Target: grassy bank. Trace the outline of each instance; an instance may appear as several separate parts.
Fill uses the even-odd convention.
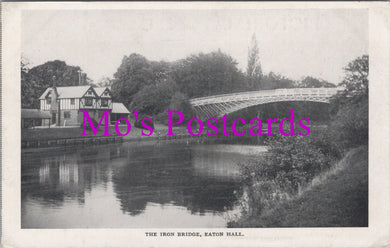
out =
[[[326,174],[316,178],[317,180],[316,185],[309,188],[300,195],[289,201],[280,204],[272,210],[266,211],[260,216],[242,218],[236,222],[231,223],[231,227],[339,227],[363,227],[368,225],[368,150],[366,145],[349,151],[343,159],[333,168]]]

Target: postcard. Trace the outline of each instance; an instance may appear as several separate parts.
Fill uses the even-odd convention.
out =
[[[390,245],[389,97],[390,89],[390,33],[389,4],[382,2],[43,2],[2,2],[2,247],[9,247],[304,247],[386,247]]]

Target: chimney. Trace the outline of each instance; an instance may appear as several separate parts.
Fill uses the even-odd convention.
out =
[[[52,78],[53,82],[52,87],[54,89],[56,89],[56,76],[53,76]]]
[[[78,85],[81,85],[81,83],[82,77],[81,79],[82,73],[81,74],[82,70],[80,69],[78,70],[79,78]]]
[[[56,81],[56,77],[54,75],[53,77],[53,85],[51,91],[50,98],[51,96],[51,111],[52,115],[53,113],[57,116],[58,112],[57,95]],[[58,121],[58,117],[56,117],[55,123],[56,122]],[[54,123],[54,120],[53,121]]]

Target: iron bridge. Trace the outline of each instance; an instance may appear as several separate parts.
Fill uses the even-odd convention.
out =
[[[242,92],[210,96],[190,99],[190,102],[195,112],[200,119],[204,120],[210,118],[220,118],[225,114],[229,114],[239,110],[258,105],[270,103],[296,101],[304,101],[325,103],[329,103],[331,97],[335,95],[339,91],[343,90],[343,88],[291,88],[287,89],[282,89]]]

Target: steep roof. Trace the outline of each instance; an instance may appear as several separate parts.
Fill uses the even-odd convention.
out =
[[[110,93],[110,90],[111,92],[110,87],[96,87],[94,88],[93,88],[99,97],[100,96],[101,96],[106,89],[108,89]]]
[[[38,109],[21,109],[21,117],[22,119],[27,118],[44,119],[51,119],[51,117],[50,113],[45,111],[41,111]]]
[[[106,87],[98,87],[94,88],[94,89],[98,96],[101,96],[103,92],[108,88]]]
[[[122,104],[124,103],[118,103],[114,102],[112,103],[113,107],[111,113],[122,114],[128,114],[130,113],[128,109]]]
[[[81,98],[87,91],[87,90],[92,87],[89,85],[85,85],[81,86],[73,86],[61,87],[57,87],[58,97],[58,99],[65,98]],[[39,99],[45,99],[46,96],[52,88],[53,87],[50,87],[45,90],[45,91],[41,96]]]

